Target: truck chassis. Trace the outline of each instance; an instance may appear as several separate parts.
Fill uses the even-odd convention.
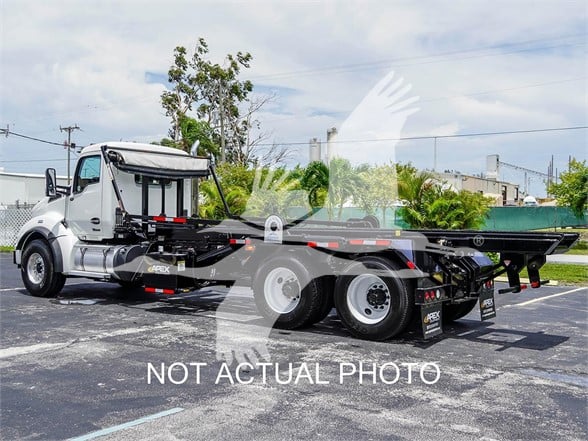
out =
[[[103,144],[100,149],[117,202],[113,238],[99,243],[83,240],[73,243],[70,250],[65,250],[51,230],[36,224],[25,226],[15,250],[14,261],[20,268],[25,286],[33,295],[52,296],[60,291],[67,277],[85,277],[116,282],[126,287],[142,286],[147,293],[172,295],[216,284],[230,285],[237,283],[252,286],[258,311],[275,327],[293,329],[311,325],[324,319],[334,307],[346,328],[357,338],[384,340],[398,335],[412,323],[419,322],[425,339],[442,333],[443,325],[466,315],[479,304],[481,320],[495,318],[494,279],[506,273],[509,286],[497,294],[517,293],[527,288],[537,288],[548,282],[540,279],[539,271],[549,254],[565,252],[578,238],[578,234],[550,233],[382,229],[373,216],[341,222],[314,220],[311,213],[289,223],[274,214],[266,218],[245,219],[231,214],[215,172],[214,165],[209,162],[206,170],[164,170],[156,167],[126,163],[115,149]],[[184,207],[184,179],[208,177],[214,179],[228,218],[222,221],[187,217]],[[113,172],[114,168],[141,176],[141,214],[129,214]],[[150,178],[161,181],[161,215],[149,215]],[[68,198],[70,189],[56,187],[51,173],[47,172],[48,199]],[[175,182],[176,212],[173,217],[165,213],[168,182]],[[73,255],[73,269],[63,272],[63,260]],[[530,285],[521,283],[519,274],[526,268]],[[484,253],[498,253],[498,262],[494,263]],[[60,228],[69,228],[65,217]]]

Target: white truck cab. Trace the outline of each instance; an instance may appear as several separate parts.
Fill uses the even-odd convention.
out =
[[[70,187],[57,187],[54,169],[47,169],[47,196],[34,207],[31,219],[20,229],[14,255],[14,262],[21,267],[23,279],[28,290],[37,295],[52,295],[62,287],[66,277],[77,276],[116,281],[122,284],[135,281],[124,271],[119,270],[132,259],[144,254],[143,244],[116,229],[122,218],[128,214],[140,215],[145,218],[161,216],[187,217],[191,215],[191,178],[208,175],[209,162],[207,158],[194,157],[178,149],[154,145],[124,142],[109,142],[89,146],[83,149],[77,163]]]
[[[77,163],[69,196],[66,201],[65,219],[72,231],[82,241],[102,241],[114,238],[115,212],[118,205],[115,192],[109,174],[108,167],[104,160],[101,150],[101,145],[91,145],[84,149]],[[130,158],[152,164],[156,167],[163,167],[167,155],[175,158],[190,157],[187,153],[172,148],[152,145],[119,142],[107,144],[109,152],[123,155],[127,162]],[[189,204],[183,213],[176,213],[177,195],[177,186],[182,183],[146,177],[150,189],[149,193],[148,210],[145,214],[154,216],[167,213],[187,216],[191,215]],[[141,213],[143,176],[113,166],[112,171],[128,213]],[[191,186],[183,185],[183,199],[189,202],[191,195]],[[164,211],[161,206],[162,191],[166,194]]]

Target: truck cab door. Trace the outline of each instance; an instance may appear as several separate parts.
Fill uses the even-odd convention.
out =
[[[102,162],[102,157],[98,155],[84,157],[79,160],[73,180],[72,190],[67,202],[66,217],[66,221],[68,225],[72,230],[81,240],[98,241],[104,239],[101,222],[102,222],[102,178],[101,174]]]

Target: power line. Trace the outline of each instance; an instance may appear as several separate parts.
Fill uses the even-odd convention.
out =
[[[66,145],[65,143],[60,143],[46,140],[14,132],[10,131],[8,127],[7,129],[0,129],[0,134],[5,134],[6,138],[8,135],[12,135],[18,137],[31,140],[48,144],[60,146],[62,147]]]
[[[437,139],[446,138],[471,137],[480,136],[501,135],[510,134],[533,133],[544,132],[557,131],[574,130],[587,129],[588,126],[572,126],[570,127],[547,128],[541,129],[515,130],[511,131],[484,132],[463,134],[446,135],[432,136],[420,136],[399,138],[396,140],[407,140],[430,139],[439,138]]]
[[[438,63],[448,61],[456,61],[487,57],[490,57],[543,50],[554,49],[564,47],[582,46],[586,44],[585,40],[577,42],[546,46],[519,49],[505,52],[487,53],[462,57],[447,57],[446,56],[471,53],[492,49],[498,49],[504,46],[497,46],[491,47],[448,52],[435,55],[427,55],[412,57],[406,57],[362,63],[344,65],[330,66],[319,68],[262,75],[252,76],[250,80],[286,79],[295,76],[293,77],[326,73],[345,73],[363,70],[389,68],[392,67],[404,67]],[[425,60],[439,57],[446,57],[436,60],[424,61],[415,63],[401,64],[394,65],[393,63],[414,60]]]
[[[418,101],[418,105],[425,103],[438,101],[451,100],[459,98],[486,95],[499,92],[510,92],[530,88],[548,86],[577,81],[584,80],[588,77],[584,76],[583,77],[571,78],[524,85],[507,88],[490,90],[450,96],[427,98]],[[313,118],[324,115],[313,114],[300,117],[298,116],[294,116],[286,118],[280,118],[262,119],[261,122],[265,123],[286,121],[291,120],[299,120]],[[323,116],[330,116],[347,114],[347,111],[342,111],[338,112],[328,112]]]
[[[475,92],[466,94],[443,97],[432,98],[421,100],[420,99],[419,103],[431,102],[445,100],[450,100],[458,98],[475,96],[484,95],[490,94],[498,92],[508,92],[523,89],[530,88],[539,87],[577,81],[584,80],[588,77],[584,76],[581,77],[559,80],[552,81],[519,86],[509,88],[489,90],[490,91]]]
[[[61,161],[65,161],[68,159],[60,158],[56,158],[52,159],[38,159],[18,160],[0,160],[0,163],[19,163],[38,162],[50,162]]]
[[[364,143],[371,142],[394,141],[437,139],[467,137],[488,136],[514,134],[533,133],[574,130],[588,129],[588,126],[570,126],[568,127],[544,128],[538,129],[516,130],[506,131],[482,132],[447,135],[426,135],[392,138],[359,139],[355,140],[336,140],[330,142],[337,143]],[[283,142],[263,143],[257,144],[258,146],[291,145],[309,145],[307,140],[302,142]],[[17,136],[41,142],[62,146],[64,145],[49,141],[31,137],[9,131],[8,133]],[[0,129],[3,134],[7,129]],[[25,162],[23,161],[11,161],[14,162]],[[0,161],[1,162],[11,162],[9,161]]]
[[[549,178],[549,175],[545,173],[530,169],[516,165],[508,163],[502,161],[498,161],[498,164],[504,166],[511,168],[515,170],[522,171],[526,173],[529,173],[537,175],[545,178]]]
[[[346,140],[330,141],[334,143],[366,143],[371,142],[394,141],[416,140],[437,139],[449,138],[472,137],[482,136],[501,135],[512,134],[533,133],[557,131],[574,130],[587,129],[588,126],[573,126],[569,127],[546,128],[540,129],[517,130],[507,131],[485,132],[448,135],[428,135],[393,138]],[[308,141],[303,142],[287,142],[265,143],[257,144],[261,146],[283,145],[285,146],[292,145],[308,145]]]

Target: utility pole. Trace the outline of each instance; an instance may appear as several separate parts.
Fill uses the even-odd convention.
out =
[[[75,130],[80,130],[80,129],[76,123],[74,126],[62,127],[60,125],[60,131],[62,132],[66,131],[68,134],[68,138],[66,146],[67,150],[67,184],[70,185],[70,164],[71,140],[71,132]]]

